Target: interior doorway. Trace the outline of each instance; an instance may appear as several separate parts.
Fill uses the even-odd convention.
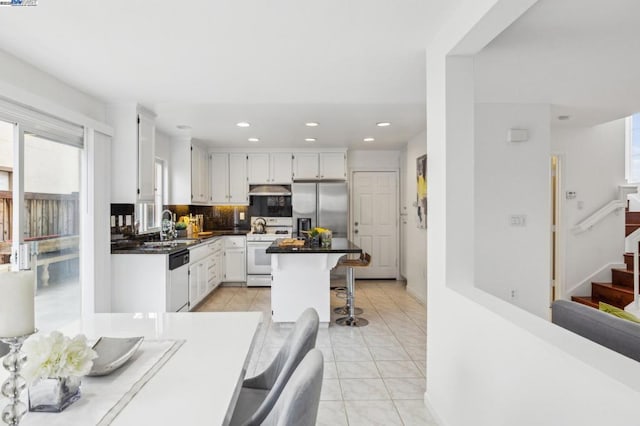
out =
[[[399,244],[398,195],[398,173],[394,171],[378,171],[374,172],[364,171],[353,172],[352,178],[351,217],[350,232],[352,241],[366,252],[371,254],[372,261],[368,268],[356,268],[356,278],[383,279],[394,279],[398,277]]]

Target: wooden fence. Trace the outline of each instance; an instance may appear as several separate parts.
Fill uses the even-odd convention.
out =
[[[62,194],[25,193],[25,207],[26,211],[25,238],[31,238],[66,235],[79,235],[79,200],[78,193]],[[10,241],[12,237],[12,213],[13,209],[12,192],[8,191],[0,191],[0,241]]]

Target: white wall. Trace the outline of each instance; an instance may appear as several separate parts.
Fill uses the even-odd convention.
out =
[[[475,204],[475,285],[480,288],[498,297],[511,302],[541,317],[547,317],[549,313],[551,272],[551,208],[549,192],[550,184],[550,110],[549,105],[477,104],[475,114],[475,177],[474,182]],[[507,133],[510,128],[528,129],[529,140],[525,142],[507,142]],[[510,215],[526,215],[525,226],[511,226]]]
[[[20,98],[21,102],[51,114],[82,124],[86,122],[87,117],[100,122],[105,122],[105,103],[69,85],[17,58],[3,51],[0,51],[0,92],[2,96],[14,99]]]
[[[466,3],[443,26],[438,36],[427,49],[427,141],[429,192],[428,234],[427,361],[427,389],[426,400],[443,426],[507,426],[637,424],[638,414],[634,403],[640,396],[640,364],[566,331],[537,316],[493,296],[475,287],[475,249],[463,250],[475,234],[473,194],[475,140],[473,56],[447,57],[453,51],[473,55],[532,5],[535,0],[473,0]],[[584,410],[590,406],[604,407],[613,406],[616,410]],[[497,256],[505,250],[517,250],[519,247],[505,247]],[[473,219],[463,222],[463,215]]]
[[[588,295],[590,291],[590,282],[586,279],[607,264],[623,262],[624,242],[624,215],[621,210],[618,214],[610,215],[590,230],[579,234],[571,233],[571,228],[610,201],[618,197],[618,185],[625,184],[625,123],[623,119],[597,126],[585,128],[559,127],[552,128],[552,150],[561,156],[560,180],[563,187],[561,197],[561,232],[564,247],[562,251],[564,258],[564,273],[562,277],[562,296],[577,294]],[[575,191],[577,196],[572,200],[565,200],[563,191]],[[605,272],[610,276],[608,268]],[[576,288],[583,282],[583,286]]]
[[[426,132],[422,132],[407,142],[404,160],[404,172],[403,198],[404,202],[400,210],[407,213],[405,217],[406,225],[403,225],[405,239],[403,247],[404,256],[403,260],[405,264],[403,268],[407,282],[407,290],[421,301],[426,302],[427,292],[427,264],[425,260],[427,252],[427,229],[418,228],[417,212],[415,206],[417,190],[417,182],[415,172],[417,158],[425,154],[427,150],[426,141]]]
[[[401,156],[399,150],[349,150],[348,152],[347,161],[348,169],[352,170],[356,169],[375,170],[398,170],[401,166]]]
[[[155,137],[155,157],[168,162],[171,157],[171,136],[161,131],[156,130]]]

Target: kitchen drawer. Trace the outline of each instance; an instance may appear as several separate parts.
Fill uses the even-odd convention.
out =
[[[229,236],[225,237],[225,243],[224,245],[226,249],[237,248],[244,248],[245,246],[246,237],[244,236]]]
[[[190,256],[190,265],[195,263],[203,259],[211,254],[211,253],[206,245],[199,244],[192,248],[189,248]]]

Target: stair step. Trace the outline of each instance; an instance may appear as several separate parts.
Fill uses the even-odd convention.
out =
[[[617,307],[623,309],[634,300],[633,290],[627,287],[609,283],[592,282],[592,299],[601,301]]]
[[[572,296],[571,299],[576,302],[598,309],[599,309],[599,305],[598,302],[600,301],[595,300],[591,297],[587,296]]]
[[[624,253],[624,262],[626,266],[626,270],[631,271],[633,271],[634,260],[633,259],[633,253]]]
[[[611,270],[612,274],[612,283],[619,286],[626,287],[632,290],[634,286],[633,277],[633,270],[612,268]]]
[[[625,236],[627,236],[634,232],[636,229],[640,228],[640,224],[625,224]]]
[[[625,223],[630,224],[640,224],[640,211],[626,211],[625,214]]]

